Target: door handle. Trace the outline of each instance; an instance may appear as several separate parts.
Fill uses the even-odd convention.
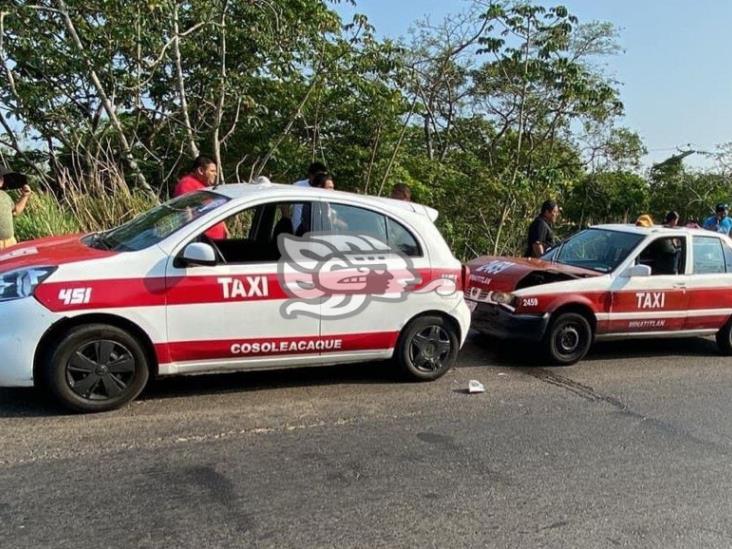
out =
[[[682,282],[672,283],[672,287],[677,288],[686,288],[686,283]]]

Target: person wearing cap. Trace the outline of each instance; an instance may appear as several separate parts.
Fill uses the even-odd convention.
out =
[[[25,209],[32,192],[24,175],[14,172],[3,166],[0,166],[0,250],[17,244],[14,231],[14,217],[20,215]],[[20,198],[16,203],[5,190],[8,188],[20,188]]]
[[[556,239],[552,227],[559,215],[559,208],[556,202],[551,200],[547,200],[542,204],[540,213],[531,224],[528,231],[527,246],[525,252],[525,256],[535,258],[539,257],[556,244]]]
[[[728,204],[720,203],[715,206],[715,215],[707,218],[703,224],[703,228],[708,230],[726,234],[729,234],[732,229],[732,220],[728,216]]]

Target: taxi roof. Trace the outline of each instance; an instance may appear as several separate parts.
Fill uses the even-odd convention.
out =
[[[341,191],[310,187],[300,187],[286,184],[268,183],[237,183],[218,185],[208,189],[234,200],[247,199],[259,195],[265,194],[269,197],[276,197],[284,200],[293,199],[301,199],[304,193],[313,198],[334,200],[343,199],[349,202],[375,205],[392,211],[397,214],[404,212],[412,212],[426,216],[434,222],[438,215],[437,210],[420,204],[387,198]]]

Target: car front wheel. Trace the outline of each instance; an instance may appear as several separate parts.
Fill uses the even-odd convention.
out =
[[[547,356],[551,362],[560,365],[571,365],[582,359],[589,351],[592,341],[592,329],[589,322],[583,315],[575,313],[563,313],[552,322],[545,337],[545,347]]]
[[[67,408],[82,412],[100,412],[119,408],[137,397],[146,385],[149,376],[148,363],[143,347],[128,332],[111,325],[91,324],[74,327],[63,337],[47,356],[42,368],[43,382],[54,398]]]
[[[429,315],[417,318],[405,327],[400,336],[395,353],[395,359],[402,369],[410,378],[422,381],[429,381],[437,379],[446,373],[456,361],[459,348],[459,339],[457,331],[452,323],[441,317]]]

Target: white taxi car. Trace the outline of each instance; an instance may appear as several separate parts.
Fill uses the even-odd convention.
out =
[[[101,411],[116,408],[139,396],[150,376],[278,368],[393,359],[415,379],[434,380],[449,370],[468,332],[470,316],[460,287],[466,274],[432,222],[438,213],[426,206],[341,192],[272,184],[221,185],[171,200],[114,229],[101,233],[50,238],[23,243],[0,254],[0,387],[42,386],[68,408],[80,411]],[[205,234],[224,221],[231,237],[214,241]],[[292,209],[301,211],[302,226],[292,227]]]
[[[540,259],[501,257],[481,257],[469,263],[471,275],[466,291],[469,307],[473,310],[472,327],[489,336],[533,342],[541,345],[550,361],[559,364],[573,364],[584,357],[595,340],[609,339],[683,337],[715,335],[720,351],[732,355],[732,240],[726,235],[699,229],[656,227],[647,228],[630,225],[599,225],[580,232],[548,252]]]

